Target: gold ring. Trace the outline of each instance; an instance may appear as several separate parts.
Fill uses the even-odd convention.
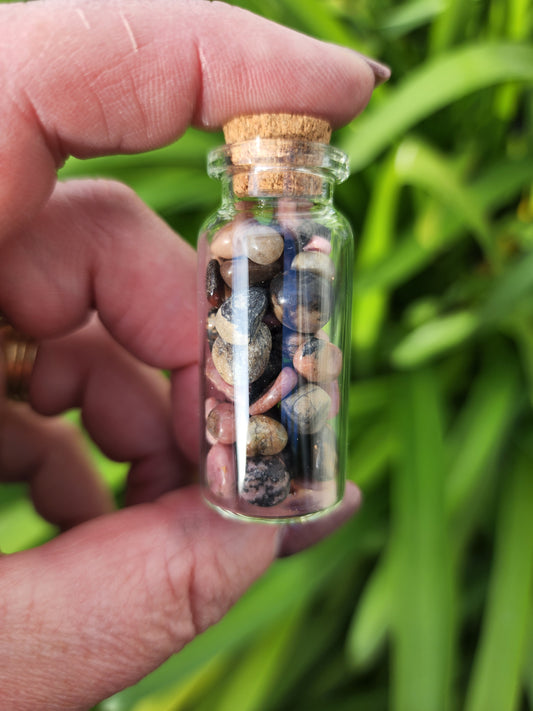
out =
[[[28,402],[29,398],[29,387],[38,349],[38,343],[13,328],[4,315],[0,311],[0,347],[3,351],[5,366],[6,395],[9,399]]]

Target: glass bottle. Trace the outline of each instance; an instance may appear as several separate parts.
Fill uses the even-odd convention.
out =
[[[345,475],[353,254],[353,237],[348,223],[332,205],[333,184],[348,178],[347,155],[327,144],[331,131],[329,125],[320,119],[284,114],[265,114],[235,118],[223,127],[227,144],[209,153],[208,174],[222,181],[221,208],[203,224],[198,244],[201,363],[201,402],[205,403],[205,418],[202,424],[201,467],[207,501],[222,513],[235,517],[276,522],[293,521],[318,516],[339,502],[343,496]]]

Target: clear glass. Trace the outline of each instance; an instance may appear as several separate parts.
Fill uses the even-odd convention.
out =
[[[257,139],[248,143],[222,147],[209,154],[209,174],[222,180],[222,202],[219,210],[204,223],[198,243],[201,363],[201,402],[205,402],[205,419],[202,425],[201,467],[207,501],[225,515],[255,520],[285,522],[318,516],[339,502],[344,493],[353,261],[353,237],[348,223],[332,205],[332,185],[348,176],[347,156],[333,147],[291,140]]]

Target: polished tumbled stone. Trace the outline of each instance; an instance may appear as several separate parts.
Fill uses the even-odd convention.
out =
[[[311,434],[320,430],[326,424],[331,403],[329,395],[319,386],[312,384],[306,384],[301,386],[283,400],[281,405],[282,413],[282,420],[291,435],[295,429],[297,433],[306,434]]]
[[[282,368],[281,347],[281,334],[275,331],[271,331],[272,345],[268,362],[262,375],[254,382],[250,385],[249,392],[249,402],[253,403],[264,394],[278,376]]]
[[[306,246],[313,237],[319,236],[331,242],[331,231],[325,225],[313,220],[301,220],[295,227],[299,242],[302,246]]]
[[[247,456],[270,455],[277,454],[282,451],[287,443],[287,432],[281,423],[270,417],[263,415],[257,415],[250,418],[248,425],[247,440]]]
[[[248,457],[246,465],[246,473],[240,493],[242,499],[251,504],[264,507],[270,507],[282,502],[288,495],[290,491],[290,475],[286,467],[283,457],[279,455],[272,456]]]
[[[244,292],[234,293],[221,305],[217,313],[215,322],[218,333],[227,343],[245,344],[254,337],[268,304],[268,300],[265,290],[259,287],[252,287]]]
[[[219,336],[214,343],[212,351],[212,358],[216,369],[224,381],[232,386],[235,382],[236,372],[239,366],[244,367],[247,371],[248,383],[255,382],[263,373],[268,363],[272,346],[272,337],[269,328],[260,322],[255,336],[248,344],[238,345],[228,343]]]
[[[236,491],[235,461],[234,448],[230,445],[225,445],[217,443],[209,451],[207,455],[206,468],[206,477],[208,486],[213,494],[218,498],[226,499],[230,499],[235,495]]]
[[[207,339],[211,349],[218,335],[216,328],[216,316],[217,310],[213,309],[208,313],[206,321],[206,329]]]
[[[215,441],[224,444],[232,444],[235,440],[236,433],[235,424],[235,413],[233,403],[217,403],[214,408],[212,408],[207,417],[206,423],[207,431]]]
[[[333,280],[335,275],[335,268],[333,262],[328,255],[318,251],[303,251],[296,255],[291,264],[291,268],[300,271],[308,271],[318,275],[327,280]]]
[[[284,367],[269,388],[254,402],[250,406],[249,411],[250,415],[256,415],[266,412],[275,406],[294,389],[298,380],[298,376],[294,370],[289,367]]]
[[[246,232],[247,252],[248,258],[255,263],[262,265],[269,265],[277,261],[282,254],[284,249],[284,241],[282,236],[274,229],[267,225],[263,225],[257,222],[250,221],[240,228]]]
[[[221,275],[219,262],[215,259],[211,259],[208,263],[206,269],[206,293],[207,299],[210,305],[216,307],[220,306],[224,298],[225,286]]]
[[[311,337],[299,346],[294,355],[293,363],[295,370],[308,380],[314,382],[328,382],[337,378],[342,369],[342,352],[337,346],[325,340],[313,337]]]
[[[283,344],[282,342],[283,355],[285,359],[289,359],[291,363],[299,347],[310,338],[310,334],[301,333],[286,329],[283,335]],[[329,338],[323,330],[320,330],[315,333],[313,337],[329,341]]]
[[[230,223],[221,228],[214,237],[210,249],[213,256],[224,259],[230,259],[238,257],[247,257],[257,264],[266,265],[276,262],[283,253],[284,241],[280,233],[271,226],[262,224],[255,220],[242,215],[239,215]]]
[[[231,288],[233,288],[234,277],[237,273],[237,280],[242,273],[243,282],[246,278],[250,285],[260,284],[270,281],[282,268],[280,260],[264,265],[255,263],[244,257],[239,257],[234,259],[224,261],[220,267],[221,276],[224,282]]]
[[[290,270],[278,275],[272,280],[270,288],[272,305],[276,316],[283,324],[290,329],[304,333],[314,333],[327,323],[331,316],[333,301],[333,293],[331,282],[311,272],[305,271]]]
[[[243,253],[246,247],[242,243],[242,239],[239,235],[238,229],[240,225],[247,222],[250,219],[244,214],[239,214],[230,222],[219,229],[214,236],[210,248],[211,254],[216,257],[223,259],[230,259]]]

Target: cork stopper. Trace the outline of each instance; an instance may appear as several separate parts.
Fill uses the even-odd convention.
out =
[[[322,189],[321,177],[301,169],[306,166],[321,165],[321,146],[329,143],[331,135],[331,127],[328,122],[322,119],[303,115],[280,113],[281,114],[258,114],[236,117],[227,122],[223,127],[224,136],[227,144],[231,147],[231,161],[235,167],[233,178],[234,193],[239,197],[252,196],[286,196],[319,195]],[[261,144],[256,143],[257,138],[264,139]]]
[[[327,121],[317,118],[303,115],[282,113],[280,114],[257,114],[237,117],[230,120],[223,127],[224,136],[227,144],[232,144],[253,139],[257,137],[264,138],[291,138],[320,143],[328,144],[331,137],[331,127]]]

